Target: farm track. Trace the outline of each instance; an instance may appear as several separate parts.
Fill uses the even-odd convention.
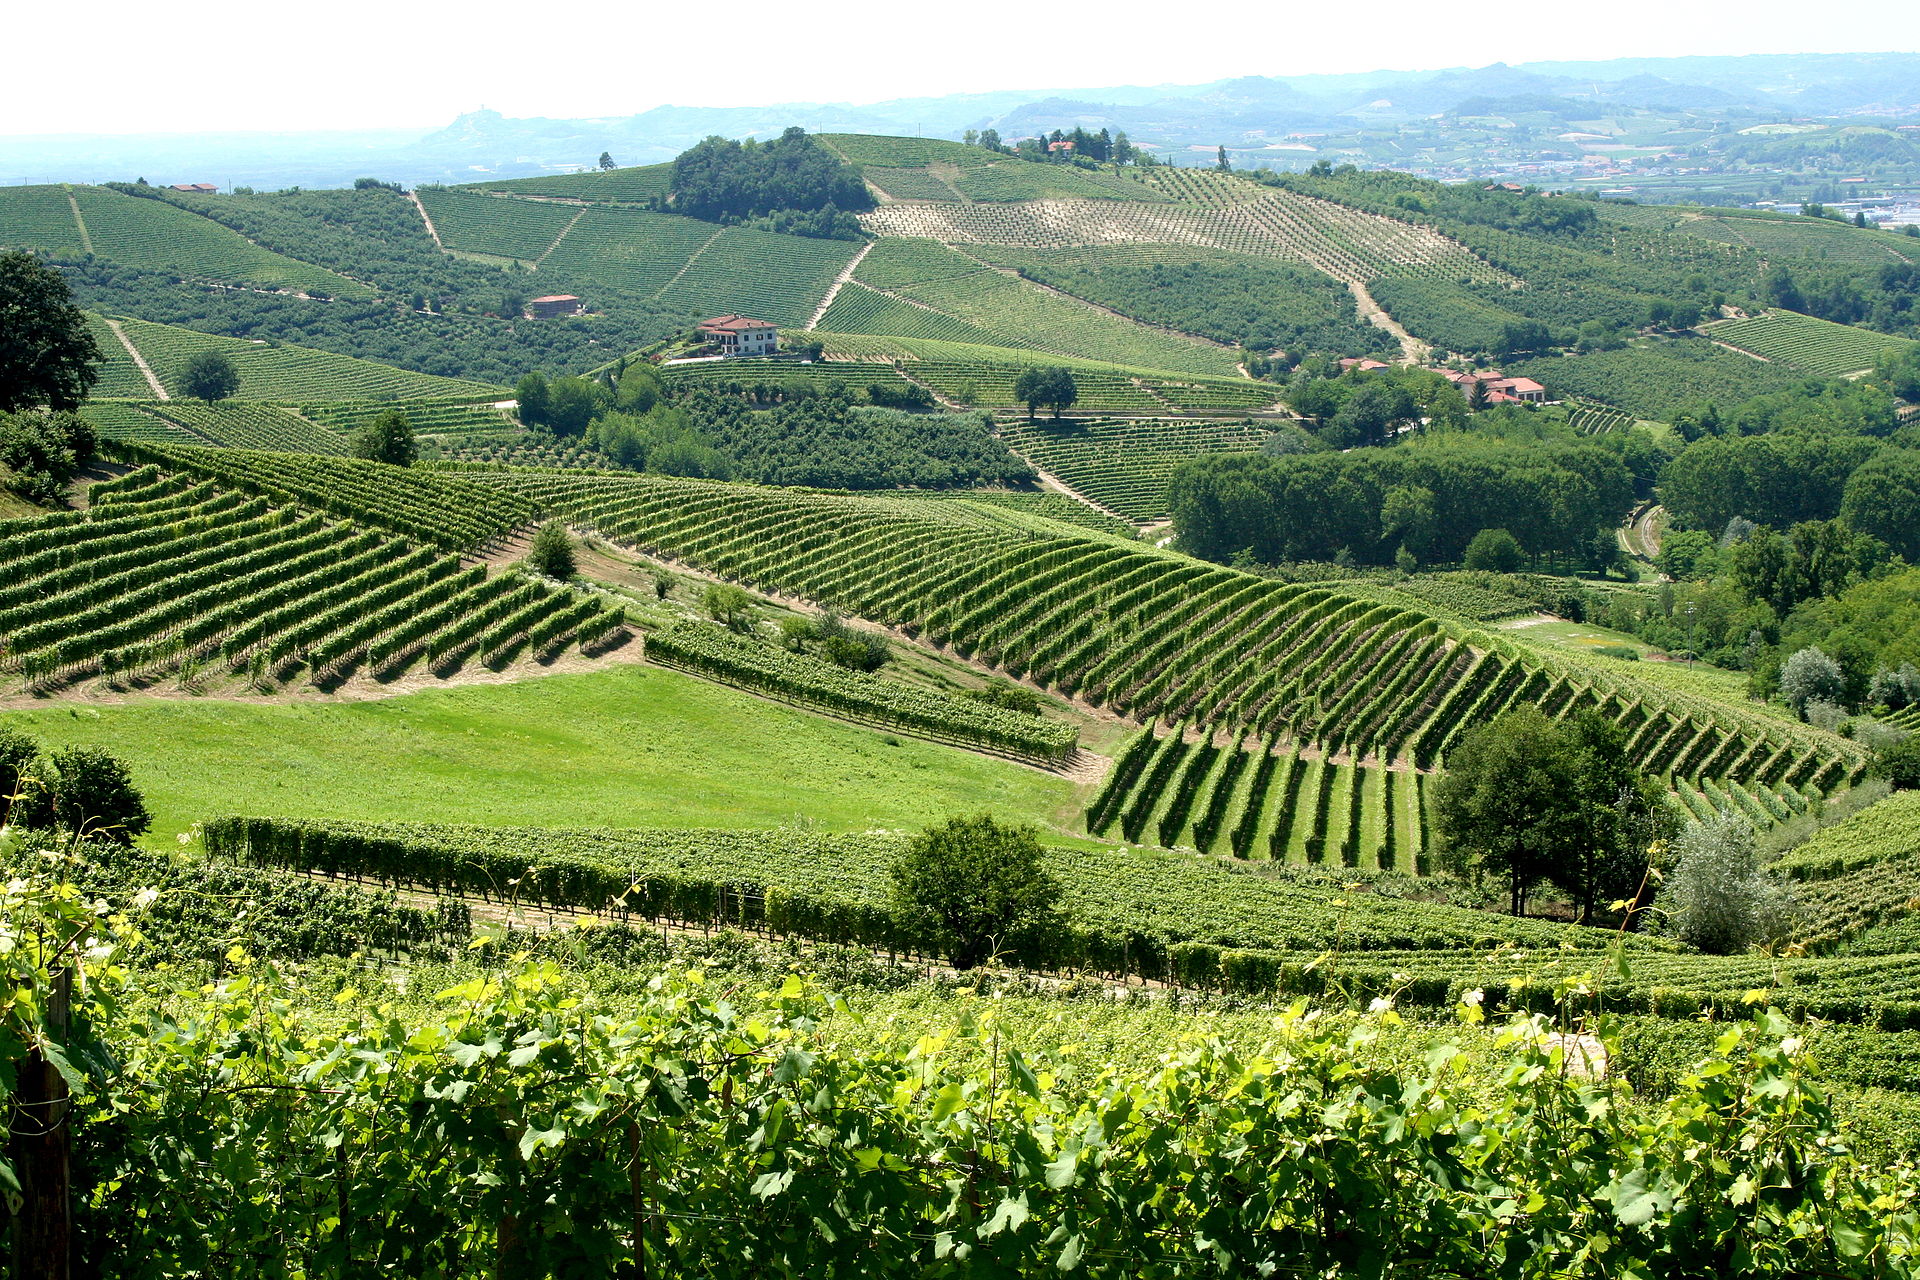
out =
[[[83,249],[91,257],[95,252],[90,233],[76,199],[70,187],[66,187],[66,196],[71,209]]]
[[[444,254],[447,250],[429,214],[415,192],[410,191],[406,194],[419,213],[427,231],[435,244]]]
[[[845,285],[851,281],[855,271],[878,241],[869,240],[839,274],[810,317],[805,327],[808,331],[815,330]]]
[[[1355,280],[1348,282],[1348,287],[1354,298],[1362,316],[1367,322],[1389,333],[1400,343],[1403,360],[1415,365],[1424,365],[1431,358],[1432,350],[1431,346],[1410,334],[1388,311],[1375,300],[1363,282]]]
[[[584,205],[561,230],[547,247],[534,261],[534,267],[539,267],[567,236],[583,217],[587,209]]]
[[[656,300],[679,282],[706,251],[721,235],[726,228],[722,227],[715,230],[687,259],[675,274],[650,296],[649,300]]]
[[[116,336],[155,394],[156,399],[164,402],[172,398],[140,352],[122,328],[117,320],[103,315],[101,318]]]

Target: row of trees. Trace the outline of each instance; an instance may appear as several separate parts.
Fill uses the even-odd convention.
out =
[[[1633,478],[1616,454],[1590,444],[1544,444],[1527,447],[1463,437],[1435,437],[1392,449],[1282,456],[1214,455],[1192,459],[1176,469],[1170,484],[1170,507],[1183,547],[1205,558],[1224,561],[1241,555],[1260,562],[1330,561],[1343,556],[1357,563],[1387,565],[1404,549],[1420,563],[1458,562],[1477,533],[1485,529],[1507,529],[1529,556],[1589,556],[1598,532],[1609,534],[1633,504]]]

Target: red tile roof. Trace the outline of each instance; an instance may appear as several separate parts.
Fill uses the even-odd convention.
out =
[[[771,323],[734,314],[729,314],[704,321],[697,327],[702,331],[734,331],[750,329],[775,328]]]
[[[576,302],[580,300],[576,295],[547,295],[531,299],[531,303],[543,303]]]

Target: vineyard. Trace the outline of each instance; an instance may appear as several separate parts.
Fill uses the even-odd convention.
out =
[[[144,405],[146,412],[178,427],[200,441],[228,448],[319,454],[343,455],[351,451],[345,437],[292,411],[271,405],[227,402],[210,406],[196,401],[166,401]]]
[[[1236,725],[1252,739],[1284,736],[1305,746],[1427,766],[1440,759],[1466,729],[1529,702],[1558,717],[1591,708],[1627,729],[1630,750],[1649,771],[1682,779],[1725,778],[1806,792],[1827,792],[1862,772],[1860,748],[1832,735],[1572,662],[1495,637],[1446,625],[1428,615],[1318,587],[1283,584],[1145,548],[1040,531],[977,506],[761,491],[697,481],[522,472],[472,475],[608,538],[761,587],[837,606],[848,613],[901,626],[933,643],[1129,716],[1215,727]]]
[[[870,317],[857,314],[874,295],[861,294],[850,300],[844,288],[819,327],[829,331],[887,333],[961,341],[984,341],[989,345],[1023,346],[1115,363],[1230,377],[1236,372],[1236,352],[1198,340],[1165,333],[1041,288],[941,245],[882,239],[859,263],[854,280],[909,305],[877,310]],[[945,319],[952,331],[938,331],[932,323],[917,326],[921,332],[880,328],[878,323],[912,322],[911,312],[928,309],[929,321]]]
[[[1166,197],[1128,178],[1072,166],[1039,163],[945,140],[844,134],[820,134],[818,140],[863,171],[864,178],[886,199],[897,201],[975,201],[1000,202],[1063,198],[1095,199],[1109,201],[1158,201]]]
[[[1096,848],[1054,852],[1049,860],[1070,905],[1067,921],[1015,957],[1031,967],[1150,979],[1258,995],[1358,1001],[1391,993],[1398,1005],[1445,1009],[1477,990],[1488,1008],[1551,1009],[1557,982],[1583,978],[1605,1009],[1674,1019],[1739,1017],[1753,991],[1792,1015],[1895,1030],[1920,1028],[1920,1007],[1906,981],[1920,978],[1920,956],[1801,958],[1691,955],[1656,939],[1478,912],[1374,893],[1330,875],[1172,853]],[[898,836],[682,830],[556,830],[219,818],[204,824],[210,853],[239,862],[524,903],[558,910],[605,911],[636,921],[736,928],[907,953],[929,953],[933,942],[910,931],[885,897]],[[1630,965],[1603,964],[1600,950],[1618,938],[1628,945]]]
[[[422,460],[511,466],[618,470],[618,464],[610,457],[582,441],[537,434],[523,430],[503,430],[492,432],[474,431],[423,439],[421,453]]]
[[[1050,765],[1064,763],[1076,750],[1077,731],[1070,727],[975,700],[908,685],[737,636],[705,623],[680,623],[647,637],[647,657],[652,661],[780,700],[847,719]]]
[[[218,280],[329,297],[368,297],[374,292],[366,284],[259,246],[224,225],[161,200],[129,196],[103,187],[78,186],[71,189],[93,253],[129,265],[189,278]],[[0,241],[8,237],[0,227]]]
[[[523,196],[539,196],[591,202],[642,204],[667,195],[671,177],[671,164],[660,164],[572,174],[487,181],[467,184],[454,190],[494,191]]]
[[[1817,262],[1888,266],[1912,262],[1915,247],[1889,232],[1860,228],[1823,218],[1755,214],[1743,211],[1708,216],[1671,218],[1673,211],[1665,210],[1674,235],[1738,246],[1771,260],[1799,259]]]
[[[143,405],[109,400],[90,400],[81,407],[82,416],[90,422],[103,440],[141,442],[165,444],[206,445],[208,441],[171,421],[148,413]]]
[[[118,322],[172,395],[180,396],[179,374],[190,357],[203,351],[216,351],[230,359],[239,377],[238,399],[289,402],[330,399],[391,400],[477,396],[499,392],[483,383],[416,373],[366,360],[305,347],[214,336],[187,329],[128,318]]]
[[[89,330],[104,360],[99,376],[90,393],[93,397],[106,398],[147,399],[154,395],[153,389],[129,355],[124,345],[101,316],[88,311],[86,315]]]
[[[851,360],[869,366],[881,361],[896,367],[901,374],[956,405],[1011,408],[1019,403],[1013,388],[1022,370],[1039,365],[1061,365],[1072,372],[1078,393],[1074,408],[1081,411],[1164,414],[1175,407],[1192,411],[1233,412],[1270,408],[1280,393],[1274,385],[1245,379],[1174,375],[1163,371],[1002,347],[893,336],[845,334],[821,331],[806,335],[822,342],[831,364]]]
[[[1288,191],[1269,191],[1250,201],[1202,208],[1107,201],[1036,199],[1014,206],[913,203],[886,205],[861,216],[864,227],[878,236],[931,239],[948,244],[974,244],[1047,249],[1134,242],[1199,246],[1303,262],[1345,283],[1400,276],[1510,284],[1512,278],[1433,230]]]
[[[480,253],[530,262],[540,259],[553,244],[582,214],[578,207],[556,203],[477,195],[457,190],[429,187],[416,194],[431,219],[442,244],[450,250]]]
[[[1920,909],[1920,866],[1914,855],[1920,848],[1920,792],[1900,792],[1817,834],[1775,863],[1775,870],[1788,880],[1793,896],[1802,905],[1801,935],[1814,945],[1828,947],[1899,924]]]
[[[0,248],[41,250],[58,256],[72,258],[82,256],[88,250],[81,237],[68,187],[54,185],[23,185],[0,188]]]
[[[1628,429],[1634,425],[1635,419],[1633,415],[1596,401],[1574,399],[1569,402],[1568,425],[1575,431],[1583,434],[1600,435]]]
[[[512,417],[492,400],[477,402],[466,400],[416,400],[401,402],[316,401],[297,406],[302,415],[329,427],[339,434],[348,435],[368,425],[381,414],[394,411],[402,412],[418,435],[454,435],[475,432],[499,432],[512,425]]]
[[[1257,745],[1204,731],[1194,735],[1177,725],[1158,735],[1150,726],[1128,744],[1086,814],[1090,833],[1246,859],[1428,874],[1431,868],[1425,841],[1428,774],[1305,757],[1271,741]]]
[[[204,481],[146,466],[92,488],[89,509],[76,517],[6,522],[0,533],[6,551],[0,590],[0,669],[35,688],[121,673],[146,678],[171,670],[221,669],[283,684],[303,669],[316,684],[332,684],[363,664],[388,679],[420,662],[442,677],[474,659],[498,667],[524,651],[550,653],[575,640],[588,644],[616,629],[625,619],[598,602],[535,580],[462,568],[457,557]]]
[[[1720,322],[1704,327],[1701,331],[1715,340],[1755,355],[1811,374],[1835,376],[1872,369],[1884,355],[1913,347],[1910,340],[1787,311],[1771,311],[1759,316]]]
[[[1254,451],[1272,433],[1256,422],[1213,419],[1146,418],[1120,419],[1077,418],[1055,423],[1043,418],[1031,423],[1019,418],[1001,422],[996,431],[1011,448],[1079,493],[1140,524],[1164,518],[1168,515],[1168,481],[1175,467],[1186,460],[1209,453]]]
[[[195,475],[226,487],[281,503],[299,503],[350,520],[367,523],[455,551],[472,552],[502,539],[534,518],[533,502],[451,473],[396,467],[360,459],[120,442],[114,450],[129,460]]]
[[[911,496],[931,500],[956,500],[988,505],[1133,541],[1136,530],[1132,524],[1101,513],[1084,503],[1060,493],[1044,491],[1035,492],[991,491],[974,490],[962,493],[925,492]]]
[[[689,362],[661,366],[661,377],[671,383],[683,383],[748,394],[763,402],[779,396],[784,388],[799,383],[815,391],[833,387],[859,393],[875,383],[900,392],[909,385],[892,363],[873,361],[837,361],[806,363],[762,357],[743,357],[720,360]]]

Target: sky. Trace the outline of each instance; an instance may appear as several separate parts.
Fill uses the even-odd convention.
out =
[[[175,5],[94,0],[77,11],[52,0],[16,0],[6,24],[11,51],[0,135],[438,127],[481,105],[511,116],[628,116],[661,105],[728,106],[791,102],[857,102],[991,90],[1204,82],[1234,76],[1481,66],[1491,62],[1655,56],[1920,50],[1920,4],[1912,0],[1848,0],[1844,21],[1823,21],[1805,0],[1743,0],[1732,22],[1724,5],[1615,0],[1603,6],[1500,1],[1455,11],[1429,0],[1263,7],[1064,3],[1042,6],[998,0],[848,5],[839,19],[831,6],[587,0],[561,5],[425,5],[412,0],[333,0],[318,6],[191,0]]]

